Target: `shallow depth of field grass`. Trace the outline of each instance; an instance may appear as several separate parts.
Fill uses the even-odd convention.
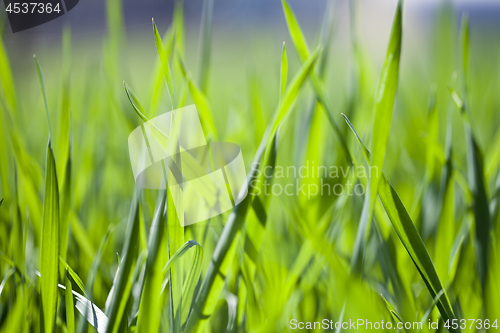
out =
[[[394,10],[392,27],[380,48],[386,50],[382,67],[376,65],[355,31],[351,33],[349,58],[337,57],[335,2],[329,3],[316,38],[307,40],[291,6],[282,0],[283,12],[289,34],[288,42],[276,47],[275,62],[254,60],[249,64],[232,51],[230,42],[222,46],[223,54],[213,51],[212,0],[205,0],[199,36],[186,33],[182,1],[177,1],[168,29],[152,24],[149,43],[125,38],[120,0],[106,1],[109,32],[102,44],[96,47],[97,59],[80,59],[70,29],[65,29],[61,46],[51,51],[59,66],[47,55],[34,58],[29,67],[16,65],[15,52],[0,42],[0,332],[291,332],[290,319],[305,322],[364,320],[369,322],[412,323],[405,331],[468,332],[491,330],[500,318],[500,243],[500,155],[498,55],[497,39],[476,33],[466,14],[458,13],[445,1],[436,14],[431,51],[417,48],[405,39],[405,6],[401,0]],[[236,208],[208,221],[181,228],[171,192],[135,188],[128,152],[127,137],[134,128],[161,113],[195,103],[208,141],[230,141],[242,147],[250,193]],[[232,66],[249,68],[242,85],[219,79]],[[155,61],[152,77],[137,73],[145,64],[127,60],[127,52]],[[307,177],[286,171],[307,166]],[[352,5],[352,27],[357,27],[356,5]],[[292,183],[292,196],[277,191]],[[325,184],[338,192],[319,193]],[[429,328],[429,322],[439,321],[440,329]],[[319,165],[328,168],[328,174],[316,172]],[[379,170],[365,175],[351,170]],[[357,331],[347,327],[331,331]]]

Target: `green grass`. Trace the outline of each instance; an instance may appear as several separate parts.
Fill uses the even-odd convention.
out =
[[[109,32],[94,60],[83,61],[78,53],[88,45],[80,45],[65,28],[60,49],[41,50],[27,70],[0,38],[0,332],[291,332],[290,319],[306,322],[364,320],[374,322],[422,322],[422,332],[443,332],[443,322],[464,319],[500,320],[499,258],[500,132],[497,127],[499,53],[488,36],[477,35],[464,14],[459,31],[453,24],[453,8],[445,3],[436,17],[435,56],[417,63],[410,53],[428,54],[428,50],[415,48],[406,38],[405,7],[402,0],[396,6],[391,30],[378,47],[386,52],[381,67],[367,50],[357,31],[361,26],[355,3],[351,7],[350,57],[345,57],[334,27],[340,18],[330,0],[316,38],[308,40],[311,28],[305,29],[287,1],[283,0],[283,27],[289,30],[285,41],[269,48],[265,33],[260,32],[254,42],[255,55],[244,57],[230,40],[221,43],[213,23],[213,0],[204,0],[199,33],[184,24],[183,2],[177,0],[169,29],[153,24],[146,49],[141,39],[126,39],[121,1],[108,0],[106,7]],[[182,215],[175,210],[173,191],[136,189],[129,164],[127,137],[134,128],[162,113],[195,103],[208,142],[229,141],[241,146],[246,165],[249,195],[232,210],[206,221],[184,227]],[[308,165],[344,168],[376,167],[374,174],[347,173],[332,177],[315,173],[301,178],[287,173],[288,168]],[[289,195],[272,193],[269,189],[291,185],[307,190]],[[325,185],[344,187],[341,194],[311,192]],[[245,66],[248,76],[227,81],[223,76]],[[449,328],[449,332],[477,332],[468,327]],[[360,184],[368,190],[361,195],[350,195]],[[429,328],[428,322],[440,321],[441,329]],[[168,141],[171,149],[181,149],[175,140]],[[165,134],[157,130],[158,140],[168,140]],[[163,165],[167,181],[174,175]],[[142,62],[126,59],[138,55]]]

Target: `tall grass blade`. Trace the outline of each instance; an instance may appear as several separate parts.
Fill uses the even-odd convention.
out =
[[[125,242],[123,246],[121,264],[114,283],[108,310],[106,314],[109,320],[105,333],[109,333],[118,331],[124,315],[125,307],[128,301],[132,285],[131,277],[137,259],[139,228],[139,201],[138,194],[136,191],[131,205],[125,238]]]
[[[362,269],[363,259],[366,241],[368,234],[378,193],[379,175],[383,168],[385,154],[389,136],[399,73],[399,66],[401,49],[402,33],[402,0],[400,0],[397,7],[388,48],[384,65],[377,90],[372,123],[372,152],[370,164],[375,171],[370,173],[370,180],[366,190],[365,198],[359,224],[351,262],[351,266],[355,272],[360,273]]]
[[[59,190],[57,178],[55,161],[50,138],[47,147],[47,153],[45,183],[45,192],[43,213],[40,258],[41,286],[41,292],[44,322],[44,332],[53,332],[57,313],[57,306],[58,296],[57,289],[59,268],[59,225],[60,221],[59,216]]]
[[[344,137],[340,131],[336,122],[333,117],[333,113],[324,93],[324,90],[317,75],[313,71],[310,76],[310,77],[318,102],[322,105],[329,122],[332,127],[345,156],[349,163],[352,163],[352,157],[347,147]],[[293,12],[286,0],[282,0],[283,9],[287,23],[289,32],[300,59],[303,64],[310,57],[310,52],[302,32]]]
[[[47,99],[45,86],[42,71],[37,58],[35,54],[33,57],[35,62],[38,76],[41,89],[47,118],[48,123],[49,133],[50,134],[52,133],[51,126],[50,116]]]
[[[169,57],[166,51],[158,31],[155,23],[153,18],[152,22],[156,47],[161,64],[161,66],[164,78],[167,85],[167,88],[171,103],[171,109],[173,110],[175,109],[174,92],[173,82],[169,64]]]
[[[462,97],[461,101],[457,93],[452,94],[463,118],[467,148],[467,164],[468,182],[473,198],[473,206],[475,226],[475,246],[477,270],[484,293],[486,286],[488,274],[490,241],[491,219],[489,209],[489,201],[486,191],[483,156],[477,140],[473,130],[471,115],[468,102],[468,93],[467,89],[469,49],[469,30],[468,15],[462,17],[461,37],[462,41]]]
[[[253,196],[254,188],[249,185],[255,180],[257,173],[257,169],[253,168],[247,176],[247,185],[250,189],[245,199],[235,206],[228,219],[216,246],[206,274],[196,298],[192,315],[188,319],[186,326],[186,332],[203,332],[208,319],[215,309],[216,303],[223,286],[225,273],[226,273],[232,258],[227,254],[233,250],[233,242],[244,222]],[[272,122],[269,125],[254,158],[254,163],[259,164],[266,148],[273,139],[274,135],[284,119],[288,114],[302,87],[307,77],[311,72],[317,59],[320,50],[316,50],[303,65],[290,84]]]
[[[68,333],[75,333],[75,325],[74,310],[74,306],[72,290],[72,285],[68,275],[67,277],[66,275],[66,288],[65,292],[66,306],[66,325]]]
[[[156,311],[157,309],[161,309],[163,305],[163,296],[161,296],[161,291],[164,274],[162,270],[167,251],[166,223],[165,218],[165,194],[162,194],[151,227],[148,245],[148,254],[146,264],[146,276],[141,298],[137,323],[137,332],[157,332],[160,328],[160,317]]]
[[[439,298],[438,305],[439,310],[444,321],[449,320],[456,319],[454,312],[447,294],[438,276],[433,263],[427,250],[416,228],[405,207],[401,201],[397,193],[388,181],[383,172],[381,172],[378,195],[397,234],[416,267],[427,287],[432,298],[436,297],[442,289],[444,294]],[[364,145],[361,139],[348,119],[344,116],[348,125],[355,135],[362,149],[365,159],[369,163],[371,160],[370,153]],[[450,332],[460,332],[460,329],[450,329]]]

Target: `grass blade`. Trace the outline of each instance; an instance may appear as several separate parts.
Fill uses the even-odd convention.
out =
[[[75,307],[86,319],[96,330],[99,333],[105,333],[109,322],[108,318],[101,309],[100,309],[88,299],[80,294],[72,290],[72,294],[75,298],[74,301]],[[57,286],[66,292],[67,288],[60,284]]]
[[[53,332],[55,325],[58,296],[57,290],[59,266],[59,194],[59,190],[57,178],[55,161],[50,138],[47,147],[46,173],[45,180],[45,192],[42,225],[41,248],[40,253],[41,291],[44,320],[44,328],[45,332]]]
[[[286,51],[285,42],[283,42],[280,71],[280,100],[282,96],[283,97],[286,91],[287,80],[288,68],[288,60]]]
[[[120,325],[124,314],[125,307],[128,301],[132,285],[131,276],[132,276],[133,268],[137,259],[139,228],[139,209],[138,194],[136,191],[131,206],[127,228],[125,242],[123,246],[121,263],[113,288],[111,298],[109,301],[109,308],[106,314],[109,319],[109,321],[105,332],[109,333],[118,331]]]
[[[51,124],[49,111],[46,93],[44,81],[42,71],[36,56],[35,54],[33,57],[35,61],[37,71],[40,84],[42,92],[44,103],[47,119],[48,123],[49,133],[50,135],[52,133],[51,128]]]
[[[162,71],[167,85],[167,88],[171,103],[172,110],[176,109],[175,108],[174,93],[173,82],[169,64],[169,58],[162,41],[156,26],[154,20],[152,20],[155,41],[156,47],[161,64]]]
[[[245,199],[235,206],[228,219],[217,244],[205,277],[196,298],[192,315],[188,319],[185,332],[203,332],[208,318],[213,313],[218,298],[222,289],[224,280],[221,276],[225,276],[232,258],[228,254],[234,250],[233,242],[246,217],[249,205],[253,196],[254,187],[249,186],[256,178],[258,168],[252,168],[247,177],[247,185],[250,189]],[[316,50],[304,64],[295,76],[285,94],[284,98],[277,111],[273,121],[269,125],[254,158],[254,163],[260,164],[260,162],[265,150],[273,139],[274,135],[284,119],[288,114],[302,87],[308,75],[310,74],[320,50]]]
[[[66,306],[66,324],[68,333],[74,333],[75,331],[74,305],[72,291],[72,285],[68,275],[66,277],[66,288],[65,292]]]
[[[160,328],[160,318],[155,310],[163,307],[163,299],[161,295],[161,291],[164,274],[162,270],[167,249],[166,224],[164,213],[165,209],[165,193],[160,198],[160,203],[156,211],[151,227],[148,245],[148,253],[146,265],[146,276],[141,298],[138,316],[137,327],[137,332],[157,332]]]
[[[381,174],[378,194],[389,218],[397,234],[420,274],[427,287],[432,298],[436,297],[442,289],[443,293],[437,304],[444,321],[456,318],[447,294],[438,276],[433,263],[427,250],[415,226],[397,193],[388,181],[383,172]],[[363,144],[361,139],[348,119],[344,116],[348,125],[355,135],[360,145],[367,162],[371,161],[370,153]],[[450,329],[450,332],[460,332],[460,329]]]
[[[390,130],[395,97],[398,82],[400,57],[402,36],[402,1],[400,0],[397,7],[384,66],[382,70],[375,102],[372,131],[372,153],[370,163],[375,172],[370,174],[370,180],[366,190],[365,198],[351,261],[351,266],[355,272],[361,273],[366,241],[368,234],[378,193],[379,175],[383,167]]]
[[[486,190],[484,171],[483,155],[473,130],[471,115],[468,102],[468,93],[467,89],[469,49],[469,26],[467,14],[462,17],[462,31],[461,35],[462,41],[462,60],[463,64],[462,77],[462,88],[463,94],[461,100],[456,92],[452,94],[462,116],[464,124],[465,133],[467,148],[467,160],[468,182],[473,198],[473,206],[475,225],[475,248],[478,273],[483,291],[483,297],[486,287],[488,274],[490,241],[491,219],[489,209],[489,202]]]
[[[352,157],[347,147],[344,137],[340,131],[337,124],[334,119],[332,110],[328,103],[319,79],[315,72],[311,72],[310,78],[317,98],[319,103],[322,105],[329,122],[332,127],[346,158],[351,165],[352,163]],[[306,42],[302,32],[293,12],[286,0],[282,0],[283,9],[287,23],[289,32],[300,59],[303,64],[306,60],[310,58],[310,53]]]

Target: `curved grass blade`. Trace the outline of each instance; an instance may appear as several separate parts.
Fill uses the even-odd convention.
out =
[[[433,299],[443,290],[443,294],[439,299],[437,306],[444,321],[451,320],[456,318],[447,294],[437,274],[436,270],[428,252],[412,220],[397,193],[388,181],[383,172],[381,174],[378,194],[389,218],[398,236],[411,258],[427,287]],[[360,145],[367,162],[371,162],[370,153],[363,144],[361,139],[348,119],[345,115],[343,115],[348,125],[355,135]],[[450,329],[450,332],[460,332],[460,329]]]
[[[173,82],[169,65],[169,58],[162,41],[153,18],[152,22],[154,33],[155,42],[159,58],[160,58],[161,66],[165,81],[166,81],[167,87],[171,103],[172,110],[174,110],[175,106],[173,86]]]
[[[181,73],[188,83],[188,87],[191,95],[199,113],[200,113],[202,121],[206,126],[203,126],[205,130],[210,130],[217,138],[217,130],[213,119],[212,114],[211,108],[207,97],[191,78],[187,71],[182,58],[178,51],[175,58],[175,59]]]
[[[162,271],[166,272],[173,267],[179,264],[179,261],[190,248],[194,247],[195,251],[193,255],[192,262],[184,282],[182,290],[182,299],[184,300],[182,303],[182,317],[181,322],[183,323],[187,318],[197,283],[200,277],[203,261],[203,247],[194,240],[190,240],[177,250],[168,261]]]
[[[372,152],[370,164],[375,171],[374,173],[370,172],[370,180],[367,187],[362,211],[351,262],[351,266],[355,272],[360,273],[362,269],[365,246],[369,230],[378,193],[379,175],[383,167],[390,130],[395,97],[398,82],[402,35],[402,1],[400,0],[397,7],[388,48],[377,91],[374,109],[372,132]]]
[[[50,138],[47,147],[47,154],[45,184],[45,192],[42,225],[40,266],[41,278],[41,292],[44,321],[44,328],[45,332],[53,332],[57,313],[57,304],[58,298],[57,289],[59,269],[59,190],[57,178],[55,161]]]

